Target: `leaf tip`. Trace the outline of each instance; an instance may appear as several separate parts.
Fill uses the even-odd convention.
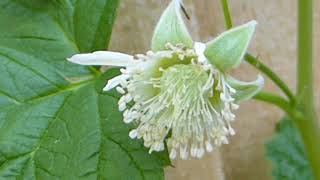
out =
[[[247,25],[250,26],[254,27],[259,23],[255,20],[252,20],[248,22]]]
[[[240,30],[241,29],[248,32],[248,38],[249,40],[251,39],[253,34],[255,31],[256,27],[258,23],[256,20],[252,20],[248,22],[235,28],[234,27],[234,31]],[[249,43],[249,41],[247,42]]]
[[[250,38],[248,39],[251,39],[253,34],[255,31],[256,27],[258,24],[259,23],[255,20],[252,20],[248,22],[242,26],[242,28],[247,29],[249,34],[249,36]]]
[[[151,49],[155,51],[164,50],[166,49],[164,44],[170,43],[174,45],[181,43],[191,48],[193,45],[193,41],[189,32],[184,22],[183,18],[181,14],[181,8],[183,1],[184,0],[172,0],[165,10],[162,14],[155,28],[152,38],[151,45]]]

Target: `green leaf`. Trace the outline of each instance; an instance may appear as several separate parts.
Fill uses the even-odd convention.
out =
[[[103,94],[102,89],[108,79],[119,73],[113,70],[101,76],[95,68],[77,65],[67,62],[66,58],[76,53],[106,48],[110,35],[118,2],[117,0],[95,0],[91,1],[79,0],[58,0],[54,1],[32,0],[1,0],[0,5],[0,125],[0,179],[47,179],[143,179],[163,179],[163,166],[168,164],[167,153],[150,154],[143,146],[142,142],[129,139],[128,134],[131,127],[122,122],[122,114],[118,111],[117,104],[118,96],[114,93]]]
[[[187,47],[192,48],[193,46],[193,41],[185,25],[182,17],[180,7],[181,9],[181,0],[172,0],[172,1],[162,15],[155,29],[152,40],[152,50],[157,51],[164,50],[166,49],[165,45],[168,43],[175,45],[182,43],[183,44]]]
[[[240,63],[247,49],[255,29],[256,23],[255,21],[250,21],[250,22],[241,26],[232,29],[223,33],[212,41],[208,42],[205,52],[205,55],[208,59],[213,65],[222,71],[230,70],[231,69],[237,67]]]
[[[230,86],[236,90],[236,93],[234,97],[236,102],[240,102],[243,101],[248,100],[258,93],[262,89],[264,84],[264,80],[262,76],[259,75],[257,79],[254,81],[249,82],[245,82],[237,80],[230,76],[226,76],[226,80]]]
[[[278,123],[277,128],[277,132],[273,139],[266,144],[266,155],[271,162],[273,167],[272,174],[276,180],[310,180],[314,179],[309,162],[307,159],[302,139],[293,121],[287,117],[285,117]]]

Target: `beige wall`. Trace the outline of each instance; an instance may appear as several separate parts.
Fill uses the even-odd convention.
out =
[[[271,179],[270,172],[270,164],[264,158],[264,143],[272,136],[275,124],[282,115],[281,111],[274,107],[258,102],[250,101],[242,104],[240,109],[237,113],[237,121],[234,126],[238,134],[230,139],[230,144],[225,146],[213,153],[207,155],[201,160],[192,160],[184,161],[178,160],[174,163],[176,168],[166,168],[166,176],[168,180],[218,180],[222,179],[233,180],[257,180]],[[250,49],[252,53],[259,56],[265,64],[271,67],[276,72],[293,88],[295,87],[296,33],[296,3],[292,0],[230,0],[233,18],[236,25],[244,23],[252,19],[256,19],[259,23],[256,34]],[[149,49],[152,32],[159,16],[170,0],[122,0],[121,6],[113,34],[110,49],[130,53],[143,53]],[[224,24],[222,12],[220,8],[219,0],[186,0],[186,7],[191,16],[191,20],[187,22],[196,41],[206,41],[212,38],[224,30]],[[240,68],[233,73],[239,78],[245,80],[254,79],[257,73],[250,65],[243,63]],[[320,0],[317,0],[316,29],[315,33],[316,51],[316,57],[320,57],[319,41],[320,39],[320,16],[319,12]],[[265,89],[270,91],[279,92],[275,86],[267,79]],[[320,91],[320,73],[317,73],[316,80],[318,85],[316,93]],[[315,94],[319,104],[320,93]],[[320,63],[318,60],[315,67],[320,67]]]

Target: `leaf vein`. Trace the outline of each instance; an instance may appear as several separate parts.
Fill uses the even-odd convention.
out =
[[[20,63],[20,62],[13,58],[8,55],[1,52],[0,51],[0,56],[2,56],[10,60],[16,64],[24,68],[29,70],[35,74],[42,78],[57,88],[60,89],[61,87],[54,82],[53,82],[50,80],[45,76],[34,69],[22,63]]]
[[[134,158],[129,151],[124,148],[121,144],[112,138],[108,136],[105,136],[106,138],[107,139],[115,144],[117,144],[123,152],[125,152],[128,156],[130,160],[139,172],[143,180],[145,180],[145,176],[144,175],[143,170],[135,160]]]

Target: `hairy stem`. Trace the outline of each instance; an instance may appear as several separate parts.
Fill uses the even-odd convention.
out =
[[[292,104],[295,104],[295,97],[294,95],[286,84],[268,67],[256,58],[250,54],[246,54],[244,58],[248,63],[252,65],[256,68],[258,69],[273,81],[287,96]]]
[[[319,144],[320,135],[319,122],[316,116],[315,109],[314,100],[313,77],[313,34],[313,0],[298,0],[298,58],[297,67],[298,77],[297,75],[298,82],[297,87],[298,95],[298,100],[297,107],[303,111],[304,115],[303,119],[297,119],[296,122],[302,136],[307,152],[308,157],[311,163],[312,168],[316,179],[320,180],[320,142]]]

